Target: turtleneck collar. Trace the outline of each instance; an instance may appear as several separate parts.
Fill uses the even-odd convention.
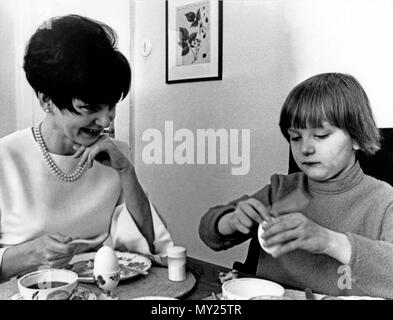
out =
[[[316,181],[311,179],[307,179],[308,181],[309,190],[317,193],[334,194],[341,193],[351,189],[355,186],[361,181],[364,176],[364,174],[357,160],[350,170],[334,179],[322,182]]]

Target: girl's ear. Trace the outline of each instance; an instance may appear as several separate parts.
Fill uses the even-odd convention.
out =
[[[356,151],[360,150],[360,147],[358,143],[357,142],[353,142],[353,147],[352,147],[354,151]]]

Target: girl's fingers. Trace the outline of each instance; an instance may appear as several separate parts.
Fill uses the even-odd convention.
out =
[[[258,212],[259,211],[256,211],[254,207],[250,205],[251,204],[247,201],[243,201],[238,203],[238,210],[248,217],[254,221],[259,224],[260,223],[263,221],[261,217]]]
[[[281,245],[273,252],[272,251],[272,256],[275,258],[293,251],[297,249],[301,249],[302,247],[302,243],[303,241],[299,239],[296,240],[292,241],[291,241],[285,244]]]
[[[261,223],[263,219],[265,221],[270,221],[271,219],[271,217],[266,208],[261,202],[253,198],[251,198],[246,201],[257,211],[257,212],[261,218],[256,222]]]
[[[238,213],[237,214],[237,219],[241,225],[243,225],[247,228],[251,228],[253,224],[253,221],[248,217],[250,216],[243,214],[245,213],[240,212]]]
[[[265,240],[265,244],[269,247],[274,245],[281,244],[288,241],[296,239],[299,237],[299,233],[297,229],[293,229],[291,230],[285,231],[270,237],[269,239]]]
[[[298,222],[287,215],[286,216],[282,216],[277,218],[272,221],[262,225],[262,227],[264,230],[263,238],[266,239],[275,235],[279,233],[281,233],[288,230],[294,229],[298,226]]]
[[[237,227],[238,231],[244,234],[248,234],[250,231],[250,229],[245,226],[241,224],[238,224]]]

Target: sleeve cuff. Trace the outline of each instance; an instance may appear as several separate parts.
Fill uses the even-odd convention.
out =
[[[165,225],[165,223],[159,215],[152,203],[149,199],[150,208],[152,216],[155,239],[153,243],[156,252],[150,252],[148,243],[133,220],[132,216],[126,207],[125,202],[116,207],[115,213],[112,218],[111,233],[112,246],[116,249],[125,250],[132,252],[136,252],[148,255],[152,255],[165,256],[167,248],[173,246],[173,241],[171,236]]]
[[[354,266],[356,261],[357,251],[357,242],[355,241],[353,236],[352,233],[348,232],[345,233],[345,234],[348,238],[349,241],[351,245],[351,252],[350,259],[348,264],[352,269]]]

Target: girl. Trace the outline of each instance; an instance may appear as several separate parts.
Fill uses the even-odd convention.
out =
[[[314,76],[301,83],[290,92],[283,105],[280,117],[280,129],[290,144],[293,156],[301,172],[289,175],[274,174],[271,178],[271,183],[250,197],[245,196],[226,205],[211,208],[202,218],[199,231],[201,239],[214,250],[223,250],[257,236],[257,226],[261,223],[261,245],[266,250],[260,250],[256,272],[258,276],[298,288],[310,288],[316,292],[333,295],[364,295],[386,297],[393,297],[393,188],[386,183],[365,175],[356,160],[357,151],[373,155],[379,148],[379,136],[366,93],[354,77],[345,74],[327,73]]]

